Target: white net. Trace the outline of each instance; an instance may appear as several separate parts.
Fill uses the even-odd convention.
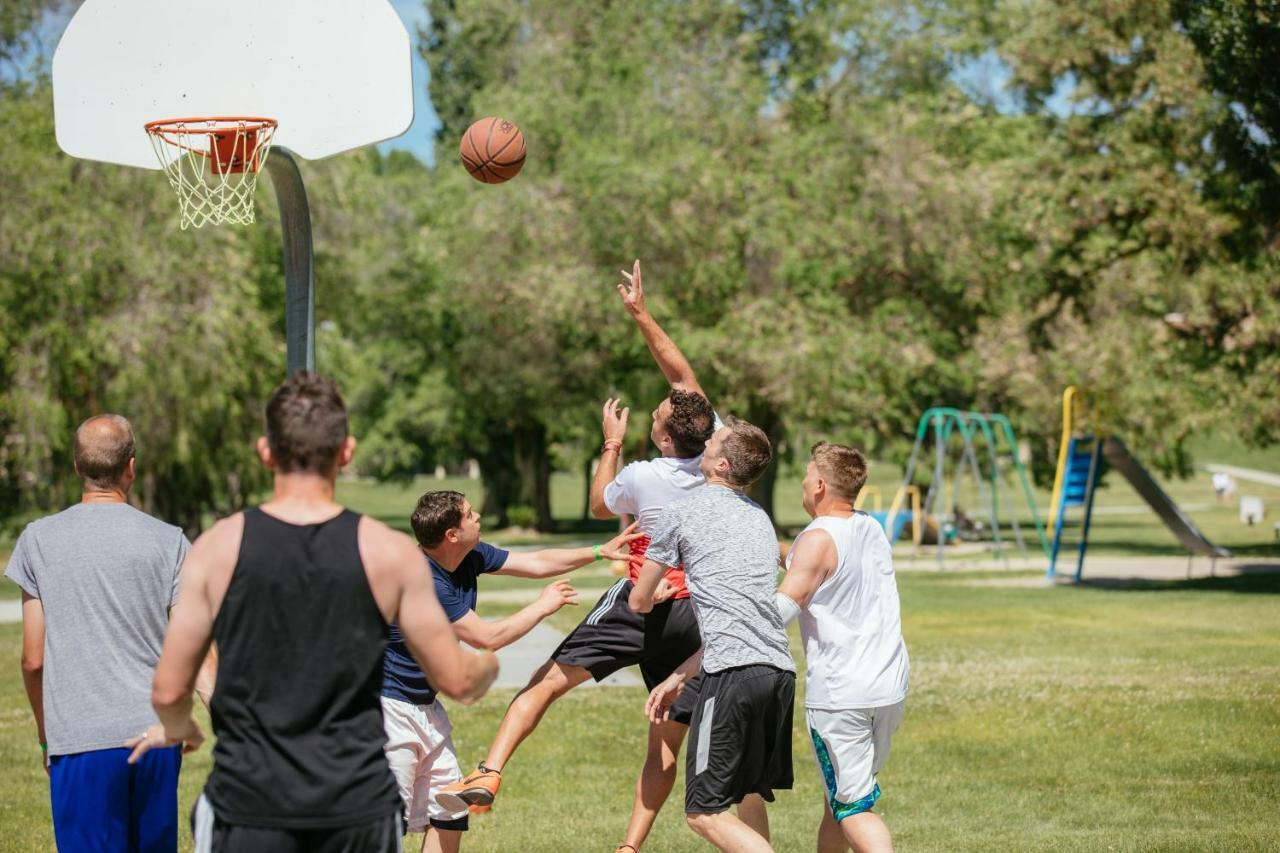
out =
[[[269,119],[192,118],[150,123],[147,128],[156,155],[179,199],[181,229],[221,223],[248,224],[255,222],[254,195],[259,171],[266,162],[277,122]]]

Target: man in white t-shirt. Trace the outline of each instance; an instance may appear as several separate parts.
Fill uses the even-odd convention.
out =
[[[821,442],[814,446],[802,486],[804,510],[814,519],[796,539],[787,558],[787,574],[778,592],[778,609],[786,621],[799,618],[807,665],[805,706],[808,726],[827,795],[826,808],[818,836],[818,853],[845,851],[849,845],[861,853],[892,853],[892,840],[885,823],[871,810],[881,794],[875,777],[888,758],[891,738],[901,721],[908,683],[909,660],[901,630],[900,609],[890,544],[881,526],[867,514],[853,510],[853,504],[867,477],[867,460],[854,448]]]
[[[642,537],[632,542],[628,576],[609,589],[511,704],[483,763],[462,781],[445,787],[441,794],[470,803],[474,810],[488,810],[501,784],[501,772],[523,739],[531,734],[550,704],[588,679],[600,680],[625,667],[638,664],[646,684],[652,690],[702,645],[681,566],[669,569],[654,598],[656,605],[651,614],[633,613],[627,600],[643,562],[651,531],[663,509],[704,484],[699,464],[706,443],[720,423],[686,358],[649,313],[644,301],[640,264],[638,260],[618,288],[622,303],[635,321],[672,390],[653,411],[651,438],[661,455],[656,459],[634,462],[616,471],[630,410],[609,399],[603,410],[603,453],[591,487],[590,503],[593,516],[602,519],[624,514],[635,516]],[[688,700],[674,708],[670,720],[650,725],[646,758],[637,786],[625,841],[616,848],[624,853],[638,851],[676,780],[676,761],[693,711],[693,690]],[[742,818],[767,834],[767,816],[760,798],[750,799]]]

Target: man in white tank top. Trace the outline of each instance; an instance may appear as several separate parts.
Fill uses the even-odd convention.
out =
[[[890,545],[881,526],[867,514],[853,511],[853,502],[867,479],[867,464],[862,454],[852,448],[821,442],[814,446],[802,486],[804,509],[814,519],[797,538],[787,557],[787,574],[778,592],[778,607],[785,621],[798,617],[807,663],[806,718],[828,800],[818,836],[818,853],[844,851],[850,846],[861,853],[892,851],[891,833],[872,809],[881,793],[875,777],[888,758],[891,737],[901,721],[908,682],[908,654],[901,634],[900,609]]]

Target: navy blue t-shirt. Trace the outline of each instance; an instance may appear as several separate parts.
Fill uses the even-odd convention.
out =
[[[496,571],[504,565],[509,555],[508,551],[480,542],[466,555],[454,571],[449,572],[428,557],[434,581],[436,594],[450,622],[456,622],[477,606],[477,580],[480,575]],[[426,705],[434,701],[436,693],[408,649],[397,624],[393,622],[390,627],[389,641],[384,658],[382,695],[391,698],[417,705]]]

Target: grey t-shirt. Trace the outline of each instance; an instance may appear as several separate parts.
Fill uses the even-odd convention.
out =
[[[712,672],[753,664],[764,664],[795,672],[782,619],[775,605],[776,579],[779,566],[779,550],[773,527],[764,509],[741,493],[720,485],[708,485],[666,508],[657,522],[645,557],[667,566],[684,566],[688,587],[703,640],[702,670]]]
[[[28,525],[19,537],[5,575],[42,602],[45,624],[43,699],[49,753],[55,756],[116,747],[157,721],[150,703],[151,684],[168,623],[168,610],[176,599],[179,569],[191,545],[181,531],[123,503],[79,504]]]

